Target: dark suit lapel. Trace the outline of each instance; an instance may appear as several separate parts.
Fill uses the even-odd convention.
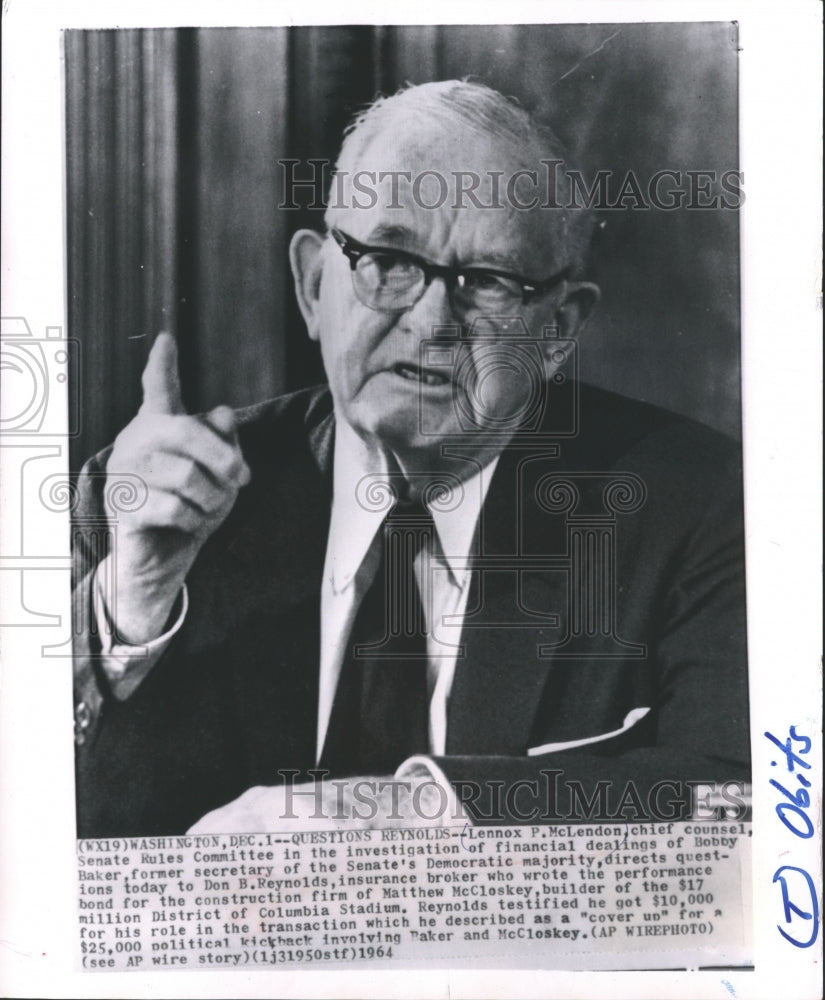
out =
[[[255,582],[255,587],[247,595],[250,611],[266,607],[276,614],[318,598],[325,556],[331,503],[331,476],[334,421],[331,414],[289,453],[285,462],[280,458],[256,470],[257,484],[235,520],[239,526],[228,545],[231,577]]]
[[[253,482],[240,495],[230,518],[203,549],[188,580],[192,608],[198,608],[197,618],[183,636],[188,652],[194,653],[269,625],[275,655],[281,647],[277,624],[299,610],[303,621],[309,604],[318,609],[329,519],[331,490],[330,477],[333,420],[329,415],[310,436],[292,437],[287,453],[274,447],[272,454],[247,455],[253,470]],[[317,670],[317,649],[307,649],[302,661],[314,658]],[[305,640],[317,647],[318,627]]]
[[[507,450],[502,454],[483,509],[477,533],[479,541],[461,642],[465,655],[457,660],[448,713],[447,753],[454,754],[524,754],[538,703],[546,683],[550,660],[538,658],[539,644],[557,641],[564,626],[567,580],[564,573],[546,564],[525,570],[523,556],[531,554],[547,555],[547,547],[537,554],[531,536],[535,515],[529,484],[538,472],[559,468],[557,459],[528,452]]]
[[[625,455],[647,426],[636,408],[613,403],[603,392],[582,385],[576,435],[557,439],[560,453],[554,458],[551,449],[518,450],[511,447],[503,452],[488,495],[479,529],[482,544],[476,563],[462,638],[465,656],[457,661],[448,714],[447,753],[523,754],[530,745],[590,737],[620,728],[626,712],[652,704],[648,660],[644,655],[645,631],[637,624],[632,646],[608,636],[572,628],[571,609],[584,609],[586,599],[571,590],[570,516],[560,488],[557,511],[544,483],[544,507],[537,498],[539,482],[546,474],[569,473],[582,489],[574,516],[579,525],[593,512],[602,513],[604,483],[625,469]],[[528,569],[508,574],[486,571],[484,558],[494,554]],[[540,644],[556,648],[539,655]],[[514,611],[515,579],[520,585]]]

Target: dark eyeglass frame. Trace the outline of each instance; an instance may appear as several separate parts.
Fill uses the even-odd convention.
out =
[[[514,274],[496,269],[477,267],[453,267],[434,264],[413,253],[392,247],[372,246],[360,242],[337,228],[332,228],[329,232],[349,261],[351,271],[355,273],[359,259],[369,254],[378,253],[393,255],[416,265],[423,272],[424,278],[420,299],[435,277],[443,278],[449,291],[456,287],[463,287],[465,276],[486,275],[507,279],[518,285],[521,289],[522,305],[526,305],[535,297],[543,295],[569,278],[573,267],[569,265],[561,271],[539,282],[528,280]],[[398,310],[403,312],[412,307],[413,303]]]

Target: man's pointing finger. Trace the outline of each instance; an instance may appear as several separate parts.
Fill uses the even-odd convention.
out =
[[[178,366],[178,353],[176,339],[169,332],[160,332],[156,338],[149,355],[142,377],[143,395],[142,412],[147,413],[177,415],[184,414],[185,410],[182,402]]]

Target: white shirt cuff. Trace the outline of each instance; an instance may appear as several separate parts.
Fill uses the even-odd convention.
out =
[[[115,642],[116,624],[111,617],[100,582],[100,577],[96,570],[93,584],[93,607],[100,640],[101,652],[101,663],[113,695],[119,700],[124,700],[130,696],[148,674],[163,654],[174,636],[183,625],[189,607],[188,592],[184,582],[176,603],[180,604],[180,609],[171,627],[155,639],[139,645],[132,645],[121,641]]]

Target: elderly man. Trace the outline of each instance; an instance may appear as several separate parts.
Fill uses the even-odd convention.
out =
[[[448,81],[410,88],[366,110],[345,137],[323,233],[298,231],[289,249],[296,290],[310,338],[319,342],[329,384],[234,413],[224,406],[198,417],[182,411],[173,338],[159,335],[145,369],[143,407],[107,452],[91,461],[82,480],[83,513],[102,511],[104,480],[135,472],[146,482],[146,503],[117,519],[109,554],[81,544],[78,601],[93,626],[76,651],[78,816],[80,836],[174,833],[188,829],[257,830],[320,818],[374,825],[463,815],[480,822],[556,821],[578,815],[676,817],[696,784],[744,780],[748,759],[740,468],[733,444],[684,419],[576,383],[574,339],[599,294],[583,275],[592,219],[558,193],[537,204],[522,184],[566,157],[554,136],[504,97],[480,85]],[[436,781],[443,809],[413,792]],[[362,776],[375,777],[366,806]]]

